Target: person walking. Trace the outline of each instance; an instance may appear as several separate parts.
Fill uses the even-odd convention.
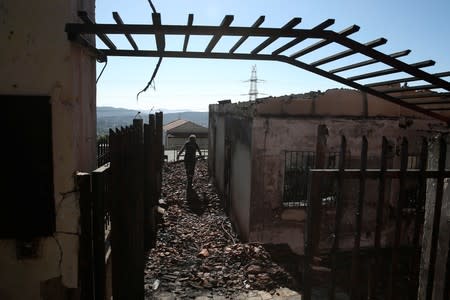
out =
[[[177,160],[179,160],[180,155],[185,152],[184,158],[184,162],[187,178],[187,189],[190,190],[192,189],[192,183],[194,175],[196,162],[197,158],[196,157],[196,152],[198,151],[200,157],[202,157],[201,151],[196,141],[196,136],[192,133],[187,141],[180,150],[177,155]]]

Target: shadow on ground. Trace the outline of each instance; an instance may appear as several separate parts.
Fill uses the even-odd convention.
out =
[[[194,188],[192,188],[186,190],[186,197],[189,210],[198,215],[202,215],[204,213],[205,209],[207,203],[206,202],[205,195],[204,194],[200,196]]]

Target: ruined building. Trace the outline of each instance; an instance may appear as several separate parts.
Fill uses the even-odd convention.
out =
[[[264,98],[253,102],[210,104],[209,129],[210,134],[209,159],[210,172],[223,196],[223,201],[242,239],[253,242],[287,244],[297,253],[304,254],[304,247],[308,182],[308,169],[314,166],[318,130],[322,132],[326,139],[325,161],[324,168],[338,168],[341,135],[347,138],[346,168],[360,168],[361,137],[366,135],[368,142],[368,168],[379,168],[382,137],[386,137],[389,143],[388,168],[398,168],[400,164],[399,154],[403,136],[409,139],[409,168],[417,168],[417,158],[420,153],[420,144],[422,137],[430,137],[446,124],[359,91],[347,89],[333,89],[325,92],[312,92],[306,94]],[[377,191],[376,182],[368,182],[366,188],[368,194],[365,201],[363,232],[361,239],[361,247],[367,246],[373,240]],[[394,220],[392,211],[399,192],[396,186],[387,189],[384,216],[386,222],[393,225]],[[354,203],[343,212],[342,229],[351,232],[353,226]],[[336,183],[330,180],[322,188],[324,205],[332,206],[334,200],[333,187]],[[349,181],[344,184],[344,201],[353,202],[355,184]],[[388,225],[382,231],[381,242],[384,246],[392,239],[393,227]],[[321,227],[334,220],[334,210],[324,211]],[[408,188],[410,205],[414,203],[414,193],[417,189],[413,182]],[[341,247],[350,249],[353,242],[353,235],[341,241]],[[321,241],[321,247],[330,248],[332,238],[324,236]],[[405,243],[412,237],[404,235]],[[409,230],[407,225],[403,230]]]

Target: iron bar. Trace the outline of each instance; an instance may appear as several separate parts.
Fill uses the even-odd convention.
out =
[[[155,33],[155,37],[157,49],[159,53],[162,53],[164,51],[165,47],[165,40],[164,33]],[[161,15],[158,13],[152,13],[152,15],[153,25],[157,28],[161,27]]]
[[[307,54],[327,45],[333,43],[333,42],[334,41],[325,39],[320,41],[319,41],[314,44],[311,45],[290,55],[291,58],[295,59],[299,57]],[[356,25],[353,25],[343,30],[338,33],[340,35],[347,36],[359,31],[360,27]]]
[[[361,157],[360,175],[359,182],[359,193],[358,198],[357,209],[355,215],[355,228],[356,226],[354,242],[352,253],[351,276],[351,292],[350,299],[354,300],[358,300],[360,297],[360,291],[359,287],[360,283],[359,273],[360,263],[360,248],[361,236],[363,213],[363,205],[365,196],[366,180],[367,159],[368,149],[368,144],[366,136],[363,136],[362,140]]]
[[[301,35],[300,37],[297,37],[291,41],[272,52],[272,55],[277,55],[292,47],[305,40],[309,37],[305,35]],[[327,20],[319,24],[313,28],[312,29],[312,30],[319,31],[323,30],[330,26],[334,24],[335,20],[333,19],[327,19]]]
[[[204,51],[206,53],[210,53],[219,41],[223,34],[218,33],[220,34],[215,34],[211,39],[208,45]],[[223,19],[220,25],[220,29],[221,28],[224,30],[228,27],[230,26],[234,19],[234,16],[232,15],[226,15]]]
[[[355,76],[349,77],[348,76],[347,80],[355,81],[370,78],[375,77],[402,72],[403,70],[399,68],[391,68],[377,71],[363,74]],[[425,67],[432,66],[436,63],[435,62],[431,60],[428,60],[424,61],[412,64],[409,66],[420,68]]]
[[[342,220],[343,208],[343,183],[345,171],[345,165],[347,148],[347,144],[345,136],[342,136],[341,139],[338,174],[337,185],[336,206],[336,210],[334,228],[334,237],[332,247],[330,252],[331,262],[331,285],[329,293],[329,299],[334,300],[335,298],[336,281],[337,277],[336,271],[337,267],[337,258],[336,254],[339,248],[340,229],[340,225]]]
[[[130,34],[126,33],[125,35],[127,39],[133,48],[135,50],[139,50],[137,45],[136,43]],[[114,20],[115,20],[117,24],[123,25],[124,24],[118,12],[114,12],[112,13]]]
[[[316,61],[311,63],[310,64],[310,65],[315,67],[346,57],[357,53],[357,51],[352,49],[349,49],[335,54]],[[365,44],[366,46],[371,47],[376,47],[384,44],[387,43],[387,39],[383,38],[380,38],[373,41],[371,41]]]
[[[404,83],[413,81],[417,81],[422,80],[421,78],[417,77],[413,76],[415,77],[410,77],[392,80],[385,81],[381,82],[377,82],[364,85],[367,87],[373,87],[389,85],[401,83]],[[431,74],[434,76],[439,77],[445,77],[450,76],[450,71],[448,72],[443,72]]]
[[[103,33],[91,32],[97,35],[108,48],[116,50],[117,48],[114,44],[109,38],[106,34]],[[84,23],[85,21],[85,25],[90,26],[94,26],[98,25],[94,23],[89,17],[86,11],[80,11],[78,12],[78,16]]]
[[[246,34],[241,37],[229,51],[230,54],[235,52],[238,48],[239,47],[249,38],[250,34]],[[264,16],[260,16],[254,23],[251,27],[252,28],[257,28],[264,22],[265,18]]]
[[[363,61],[345,66],[334,69],[329,71],[329,73],[335,74],[336,73],[345,71],[369,65],[376,63],[380,62],[379,61],[375,59],[368,59],[370,60]],[[396,58],[409,55],[410,51],[412,50],[405,50],[403,51],[402,51],[390,54],[389,56],[393,58]]]
[[[189,40],[190,35],[187,33],[185,36],[183,46],[183,52],[186,52]],[[192,14],[190,14],[188,15],[187,28],[190,28],[192,26],[193,22],[194,15]]]
[[[277,36],[273,36],[268,38],[259,45],[253,50],[252,49],[251,54],[256,54],[258,53],[275,41],[275,40],[279,38]],[[288,29],[292,29],[302,21],[302,19],[300,18],[293,18],[281,28],[281,30]]]

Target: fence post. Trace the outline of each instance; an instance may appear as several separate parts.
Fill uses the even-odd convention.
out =
[[[350,299],[355,300],[360,298],[359,278],[360,260],[360,248],[361,232],[362,224],[365,193],[366,176],[367,162],[368,148],[368,144],[366,136],[363,136],[362,140],[361,155],[361,160],[359,180],[359,193],[358,198],[357,209],[355,215],[355,221],[356,229],[352,254],[351,279],[351,292]]]
[[[337,182],[338,182],[337,186],[336,205],[334,238],[333,243],[330,254],[331,258],[331,267],[332,271],[331,276],[331,285],[329,295],[330,300],[335,300],[335,293],[337,274],[337,255],[336,253],[339,248],[340,230],[342,220],[343,208],[343,191],[344,171],[346,158],[347,144],[345,136],[341,136],[341,141],[339,163],[339,172]]]
[[[303,275],[305,284],[304,297],[307,300],[311,299],[311,279],[312,263],[313,257],[319,247],[320,240],[322,204],[321,193],[321,181],[316,178],[313,173],[309,172],[310,179],[309,180],[309,185],[307,209],[307,218],[305,244],[305,263]],[[327,144],[327,139],[328,131],[325,125],[319,125],[317,131],[316,155],[315,160],[315,168],[320,169],[324,168],[325,164],[325,156]]]
[[[387,160],[388,152],[388,142],[387,138],[383,135],[382,142],[382,147],[380,161],[380,172],[378,178],[379,182],[378,189],[379,192],[376,207],[376,221],[374,239],[374,258],[372,263],[373,265],[369,274],[370,277],[368,291],[368,299],[371,300],[376,298],[377,285],[379,282],[380,269],[379,265],[381,260],[381,252],[380,248],[381,244],[381,233],[383,221],[384,211],[385,194],[386,178]]]
[[[156,157],[156,170],[157,180],[156,197],[159,198],[161,194],[162,182],[162,175],[163,153],[162,135],[163,127],[163,113],[158,111],[155,115],[155,132],[156,130],[155,137]]]
[[[91,194],[90,190],[91,186],[91,176],[87,173],[77,173],[77,182],[80,192],[80,220],[81,230],[79,252],[79,278],[81,294],[79,299],[94,300],[93,274],[93,264],[92,233],[92,222],[91,199]]]
[[[92,185],[93,207],[93,244],[94,266],[94,271],[95,291],[96,299],[105,299],[105,294],[106,283],[105,278],[106,274],[105,265],[105,211],[104,204],[105,192],[104,188],[105,180],[102,173],[103,168],[100,170],[96,170],[92,172]]]

